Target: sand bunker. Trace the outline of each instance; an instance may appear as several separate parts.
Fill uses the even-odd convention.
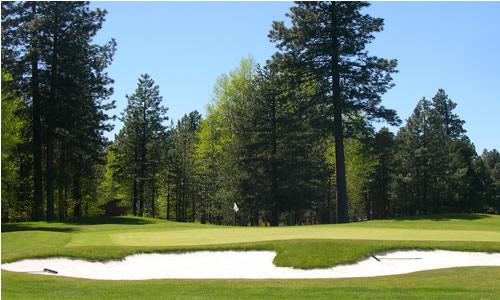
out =
[[[500,266],[500,253],[491,254],[476,252],[434,251],[398,251],[387,253],[364,259],[354,264],[337,266],[329,268],[305,270],[283,267],[277,267],[272,263],[276,253],[269,251],[205,251],[176,254],[141,254],[128,256],[122,261],[93,262],[63,258],[29,259],[1,265],[2,269],[10,271],[105,280],[128,280],[161,279],[167,278],[174,279],[186,278],[193,279],[232,279],[241,278],[249,279],[336,278],[367,277],[408,273],[419,271],[455,267],[478,266]],[[56,270],[58,274],[43,273],[44,269]]]

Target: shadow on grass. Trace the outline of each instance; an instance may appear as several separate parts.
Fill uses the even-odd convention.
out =
[[[132,217],[93,217],[89,218],[85,218],[63,221],[54,221],[46,222],[43,224],[37,224],[36,222],[25,224],[27,223],[6,223],[2,224],[2,232],[29,231],[41,231],[64,232],[72,232],[79,231],[79,227],[69,227],[72,225],[109,225],[113,224],[120,225],[138,225],[155,224],[154,220]],[[54,227],[49,225],[54,224]],[[63,226],[68,225],[70,226]]]
[[[1,232],[6,232],[27,231],[41,231],[62,232],[72,232],[77,231],[77,229],[70,227],[56,227],[40,226],[32,225],[20,224],[12,223],[14,224],[9,224],[5,223],[7,224],[2,224],[2,227]]]
[[[475,214],[457,213],[455,214],[443,214],[427,215],[407,217],[397,218],[393,220],[398,221],[407,221],[420,220],[443,221],[448,221],[453,219],[456,220],[476,220],[488,218],[491,218],[491,216],[486,214]]]
[[[94,217],[90,218],[85,218],[70,220],[64,223],[75,225],[93,225],[106,224],[129,225],[137,225],[154,224],[156,221],[137,217]]]

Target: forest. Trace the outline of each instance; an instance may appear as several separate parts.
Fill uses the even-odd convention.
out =
[[[268,35],[270,42],[276,44],[276,53],[263,64],[259,64],[251,57],[244,57],[238,66],[217,78],[205,115],[197,111],[187,112],[179,121],[169,118],[167,99],[163,99],[159,85],[146,71],[129,90],[126,109],[117,116],[111,115],[114,80],[107,73],[118,44],[114,39],[98,45],[93,39],[105,22],[107,11],[91,8],[88,2],[4,2],[2,6],[1,170],[2,222],[33,220],[68,220],[99,215],[133,215],[189,222],[249,226],[267,226],[336,223],[425,215],[439,213],[480,212],[499,214],[500,210],[500,153],[495,149],[478,151],[464,129],[465,121],[455,111],[460,99],[451,99],[443,87],[425,98],[410,94],[400,101],[415,101],[415,108],[408,120],[401,120],[396,111],[381,104],[384,94],[396,84],[392,77],[397,71],[398,61],[370,55],[365,47],[375,41],[375,33],[383,30],[384,20],[364,13],[368,2],[296,2],[287,15],[290,22],[274,21]],[[124,125],[111,141],[104,134],[112,130],[116,120]]]

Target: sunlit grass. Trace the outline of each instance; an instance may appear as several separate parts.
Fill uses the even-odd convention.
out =
[[[327,267],[356,261],[369,255],[389,250],[406,249],[437,249],[500,252],[500,217],[492,215],[462,215],[432,216],[420,219],[371,221],[340,225],[285,226],[276,228],[266,227],[235,227],[173,222],[155,219],[131,217],[86,219],[78,222],[31,222],[2,225],[2,262],[34,257],[68,256],[97,260],[120,259],[127,255],[136,253],[232,249],[249,250],[272,250],[277,252],[274,263],[279,266],[303,268]],[[2,272],[2,296],[6,299],[151,299],[167,297],[171,299],[192,299],[197,297],[227,299],[253,299],[258,298],[281,299],[320,298],[351,299],[355,298],[414,299],[430,298],[493,299],[499,294],[500,267],[486,268],[467,268],[422,272],[405,275],[359,279],[311,280],[163,280],[137,281],[95,281]]]
[[[100,281],[2,272],[2,299],[76,299],[134,299],[282,299],[497,299],[500,294],[500,268],[486,267],[436,270],[403,275],[352,279],[318,280],[158,280],[136,281]]]

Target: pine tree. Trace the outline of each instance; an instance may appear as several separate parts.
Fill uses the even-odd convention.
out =
[[[17,84],[17,89],[19,93],[31,106],[31,112],[33,156],[33,198],[32,220],[40,220],[43,218],[42,170],[41,109],[40,82],[41,82],[39,74],[40,51],[43,46],[39,40],[39,36],[41,17],[39,10],[41,3],[35,2],[2,2],[2,70],[10,73]]]
[[[439,89],[435,96],[432,99],[432,104],[441,115],[446,129],[446,133],[449,137],[453,139],[457,139],[461,137],[466,131],[463,127],[464,121],[459,118],[459,116],[452,111],[456,108],[457,104],[450,99],[443,89]]]
[[[172,174],[170,179],[174,186],[171,192],[175,194],[176,212],[176,219],[179,221],[184,221],[188,219],[193,220],[196,218],[196,213],[197,205],[196,201],[197,197],[197,180],[195,172],[195,162],[194,158],[195,146],[197,142],[197,136],[200,124],[201,116],[197,111],[186,114],[177,122],[177,126],[171,130],[172,146],[169,163],[166,167],[170,169]]]
[[[394,149],[395,147],[394,134],[384,127],[377,132],[373,140],[373,151],[378,161],[373,175],[373,179],[369,191],[368,199],[371,204],[372,212],[369,217],[375,219],[382,219],[389,218],[392,214],[393,209],[391,204],[390,197],[392,179],[395,167],[393,162],[394,158]]]
[[[165,129],[163,122],[168,119],[166,116],[167,108],[161,105],[162,99],[159,88],[148,74],[142,74],[138,81],[137,87],[132,95],[127,96],[128,104],[123,114],[122,118],[124,125],[117,140],[123,147],[117,147],[117,156],[123,158],[118,160],[129,164],[129,167],[124,170],[128,171],[132,168],[132,206],[134,215],[144,216],[145,206],[147,193],[153,190],[147,189],[148,185],[154,180],[157,170],[153,167],[154,161],[151,157],[151,150],[162,135]],[[155,205],[153,200],[150,205]]]
[[[448,153],[446,148],[447,138],[446,131],[441,116],[438,111],[434,109],[430,101],[423,98],[417,105],[412,115],[408,120],[406,125],[400,129],[396,138],[398,147],[397,162],[399,166],[396,187],[398,196],[406,200],[401,208],[405,214],[413,215],[414,214],[437,213],[443,208],[444,198],[443,192],[446,187],[446,177]]]
[[[293,25],[288,29],[283,22],[274,22],[272,30],[269,35],[272,41],[276,42],[279,49],[293,58],[290,68],[298,68],[301,78],[312,78],[317,82],[319,87],[314,100],[321,108],[319,109],[328,128],[332,128],[335,140],[336,173],[338,221],[342,223],[348,222],[348,214],[344,149],[345,122],[349,122],[349,116],[365,115],[366,122],[376,119],[384,119],[395,125],[399,122],[395,112],[380,105],[381,97],[392,85],[391,73],[395,73],[396,61],[369,56],[364,47],[374,39],[374,33],[382,30],[384,20],[360,13],[362,9],[368,6],[368,2],[298,2],[289,15]],[[333,124],[329,123],[333,118]]]
[[[79,190],[80,176],[86,176],[86,180],[95,175],[93,165],[98,162],[104,145],[103,133],[111,128],[107,122],[109,118],[105,111],[113,107],[113,103],[106,103],[113,90],[109,86],[112,81],[105,72],[105,68],[110,64],[116,46],[113,40],[102,46],[91,43],[93,38],[102,25],[106,12],[98,9],[90,10],[88,2],[23,2],[8,4],[2,3],[2,42],[2,56],[17,82],[17,90],[31,107],[33,128],[34,186],[34,200],[33,219],[40,219],[42,215],[42,174],[45,178],[47,219],[54,220],[54,180],[58,179],[59,193],[59,205],[64,206],[65,198],[62,194],[68,183],[66,178],[74,177],[74,189]],[[44,175],[42,172],[42,156],[46,157]],[[81,191],[75,191],[74,196],[80,197]],[[40,139],[44,130],[44,140]],[[79,215],[77,206],[74,211]],[[79,200],[74,199],[78,207]]]

